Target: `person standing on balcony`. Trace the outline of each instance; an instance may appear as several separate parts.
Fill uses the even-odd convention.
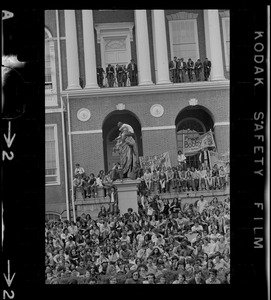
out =
[[[131,86],[136,86],[137,84],[137,79],[138,71],[137,66],[134,60],[135,59],[131,59],[131,60],[127,67],[127,71],[129,72],[128,76],[129,76]]]
[[[118,65],[117,63],[116,68],[116,74],[118,85],[118,87],[122,87],[123,85],[123,76],[124,72],[123,67],[122,65]]]
[[[178,63],[176,55],[173,60],[169,62],[169,68],[170,72],[171,82],[176,83],[178,82],[177,69],[177,65]]]
[[[205,81],[208,81],[209,79],[210,74],[211,70],[211,60],[210,62],[206,56],[205,62],[204,60],[203,64],[204,74]]]
[[[114,77],[115,75],[114,68],[115,67],[111,66],[111,64],[108,64],[108,67],[106,67],[106,76],[109,87],[113,87],[114,83]]]
[[[128,73],[127,69],[125,65],[123,65],[123,71],[122,82],[122,86],[126,87],[127,85],[127,73]]]
[[[185,61],[184,63],[184,59],[182,58],[178,60],[177,68],[178,76],[178,81],[181,82],[185,82],[185,78],[186,68],[187,67]]]
[[[198,59],[195,64],[195,68],[194,70],[197,82],[198,81],[200,81],[201,74],[203,65],[202,64],[201,60],[199,59]]]
[[[190,59],[192,58],[189,58],[187,64],[187,70],[190,83],[191,82],[193,78],[194,62]]]
[[[101,88],[105,87],[103,86],[104,72],[105,74],[103,67],[102,69],[101,65],[98,65],[97,70],[97,81],[100,88]]]

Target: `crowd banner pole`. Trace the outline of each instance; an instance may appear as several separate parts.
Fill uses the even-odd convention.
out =
[[[75,210],[74,195],[73,178],[73,167],[72,154],[71,137],[71,132],[70,115],[70,111],[69,96],[67,92],[67,104],[68,122],[69,142],[69,146],[70,164],[70,170],[71,188],[71,199],[72,203],[73,217],[74,222],[76,222]]]
[[[61,102],[61,113],[62,129],[63,147],[64,170],[65,178],[65,188],[66,204],[67,214],[67,218],[70,222],[70,217],[69,202],[68,183],[67,167],[67,163],[66,144],[66,140],[65,135],[66,129],[65,131],[64,113],[64,105],[62,95],[60,96]]]

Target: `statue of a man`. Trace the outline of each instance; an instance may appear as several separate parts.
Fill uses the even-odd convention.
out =
[[[118,137],[115,139],[117,142],[115,147],[118,151],[120,155],[120,165],[122,170],[123,178],[127,178],[134,179],[136,178],[136,170],[138,158],[137,144],[136,146],[134,131],[132,127],[128,124],[120,122],[118,122],[118,125],[120,133]]]

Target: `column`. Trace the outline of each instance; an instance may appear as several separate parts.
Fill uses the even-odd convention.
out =
[[[216,145],[217,151],[221,154],[223,154],[229,151],[230,145],[230,122],[226,121],[222,122],[216,122],[214,125],[214,132],[216,141]]]
[[[85,75],[85,81],[86,83],[85,88],[98,88],[97,79],[96,63],[95,48],[94,30],[93,21],[93,14],[92,10],[82,10],[83,35],[84,49],[84,53]]]
[[[136,45],[137,57],[138,73],[138,77],[139,81],[138,85],[149,85],[153,84],[151,77],[150,57],[149,46],[148,27],[147,23],[146,10],[135,10],[135,25]]]
[[[220,29],[219,15],[218,10],[204,10],[204,26],[205,30],[206,50],[208,59],[211,61],[212,65],[211,72],[210,76],[211,80],[225,80],[224,73],[223,61],[222,52],[222,42],[221,38]]]
[[[76,28],[75,11],[73,10],[64,10],[65,20],[66,45],[67,61],[67,69],[68,85],[67,89],[69,90],[76,89],[81,89],[80,85],[79,84],[79,61],[78,52],[77,33]]]
[[[165,26],[165,21],[164,10],[152,10],[152,18],[153,36],[154,38],[153,42],[154,46],[155,64],[156,74],[156,84],[167,84],[171,83],[169,79],[168,57],[167,46],[167,42]]]

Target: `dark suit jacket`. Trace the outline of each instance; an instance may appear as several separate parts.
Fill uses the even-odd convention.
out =
[[[127,72],[128,70],[129,74],[132,74],[132,72],[135,72],[137,74],[138,69],[137,71],[137,66],[134,62],[134,71],[132,69],[132,63],[129,63],[127,67]]]
[[[99,77],[103,77],[104,70],[102,69],[104,68],[97,68],[97,73]]]
[[[115,71],[114,73],[114,68],[112,65],[109,69],[109,67],[106,67],[106,73],[108,76],[109,72],[110,70],[114,75]]]
[[[174,61],[170,61],[169,64],[169,69],[174,68]],[[176,60],[176,69],[178,64],[178,63]]]
[[[211,61],[208,60],[207,62],[206,59],[203,63],[204,70],[206,68],[208,68],[206,69],[211,68]]]
[[[190,63],[188,60],[187,64],[187,68],[194,68],[194,63],[191,59]]]
[[[196,62],[195,65],[195,69],[198,69],[199,70],[203,67],[202,62]]]
[[[183,61],[183,69],[186,70],[187,66],[186,62]],[[181,62],[179,61],[178,60],[177,69],[180,69],[181,67]]]

